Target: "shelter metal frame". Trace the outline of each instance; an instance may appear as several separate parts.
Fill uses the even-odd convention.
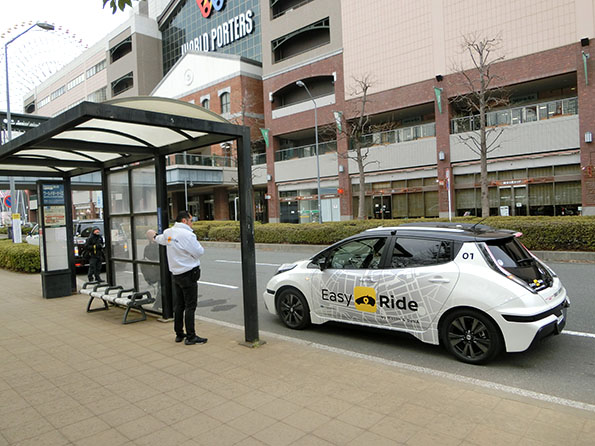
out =
[[[237,141],[239,191],[240,199],[240,223],[245,339],[248,344],[259,344],[256,286],[256,274],[250,142],[250,128],[230,123],[216,114],[196,105],[170,99],[149,97],[134,97],[113,100],[102,103],[84,102],[45,122],[0,147],[0,175],[54,178],[70,183],[72,177],[95,171],[102,171],[104,197],[108,197],[106,180],[108,172],[115,168],[132,165],[154,158],[157,195],[157,219],[160,232],[167,227],[168,217],[165,156],[233,140]],[[171,280],[165,260],[165,247],[161,247],[162,296],[171,296]],[[164,317],[171,317],[171,308],[164,306]],[[111,257],[108,230],[106,232],[108,257]],[[67,225],[72,226],[72,215],[68,215]],[[104,212],[108,228],[109,224],[109,212]]]

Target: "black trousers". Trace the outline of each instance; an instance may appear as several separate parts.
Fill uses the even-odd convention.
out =
[[[102,263],[101,257],[97,257],[91,256],[89,259],[88,277],[89,281],[93,281],[93,280],[97,281],[101,280],[100,275]]]
[[[195,313],[197,305],[198,291],[198,287],[197,283],[200,277],[200,267],[196,266],[194,269],[179,275],[173,275],[174,294],[173,292],[174,328],[176,335],[181,336],[185,335],[190,338],[196,335],[195,328]]]

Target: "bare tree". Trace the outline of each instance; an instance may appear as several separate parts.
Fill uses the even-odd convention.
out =
[[[371,132],[374,126],[370,123],[370,117],[366,111],[366,107],[370,102],[368,95],[369,90],[372,86],[373,82],[370,75],[365,75],[360,78],[353,78],[354,85],[352,89],[352,95],[358,98],[353,104],[354,112],[347,117],[343,113],[341,126],[339,132],[342,137],[347,138],[350,147],[344,157],[355,161],[357,165],[359,182],[358,201],[358,219],[362,220],[366,218],[365,207],[365,169],[369,165],[377,161],[368,161],[369,153],[369,146],[365,144],[362,137]]]
[[[465,70],[460,67],[455,71],[459,72],[465,93],[456,97],[451,101],[460,105],[471,114],[476,116],[479,120],[479,129],[475,130],[472,124],[469,132],[458,135],[459,140],[474,152],[480,156],[480,176],[482,217],[489,217],[489,206],[487,160],[488,154],[500,147],[499,141],[503,128],[492,127],[488,128],[486,124],[486,114],[495,107],[508,104],[508,98],[504,91],[496,86],[499,79],[493,72],[493,65],[502,61],[504,57],[494,55],[500,48],[501,40],[499,36],[491,38],[472,35],[463,37],[462,50],[470,56],[473,68]]]

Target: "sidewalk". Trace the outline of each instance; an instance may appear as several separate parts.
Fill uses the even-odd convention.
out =
[[[129,325],[121,325],[122,309],[86,314],[86,298],[80,295],[48,300],[41,298],[40,276],[0,271],[0,445],[8,445],[185,445],[395,445],[593,445],[595,441],[595,413],[519,397],[326,351],[272,337],[262,348],[250,349],[239,345],[244,332],[199,320],[197,333],[210,339],[206,345],[187,346],[175,343],[171,324],[157,322],[155,318]]]

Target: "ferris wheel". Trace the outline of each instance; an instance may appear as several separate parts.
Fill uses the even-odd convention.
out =
[[[83,39],[70,30],[50,22],[56,28],[51,31],[46,31],[36,27],[8,45],[8,67],[10,94],[10,108],[13,113],[23,113],[24,96],[81,54],[88,46]],[[0,110],[6,110],[6,79],[5,44],[34,24],[36,22],[21,22],[5,30],[0,36],[2,72],[0,76]]]

